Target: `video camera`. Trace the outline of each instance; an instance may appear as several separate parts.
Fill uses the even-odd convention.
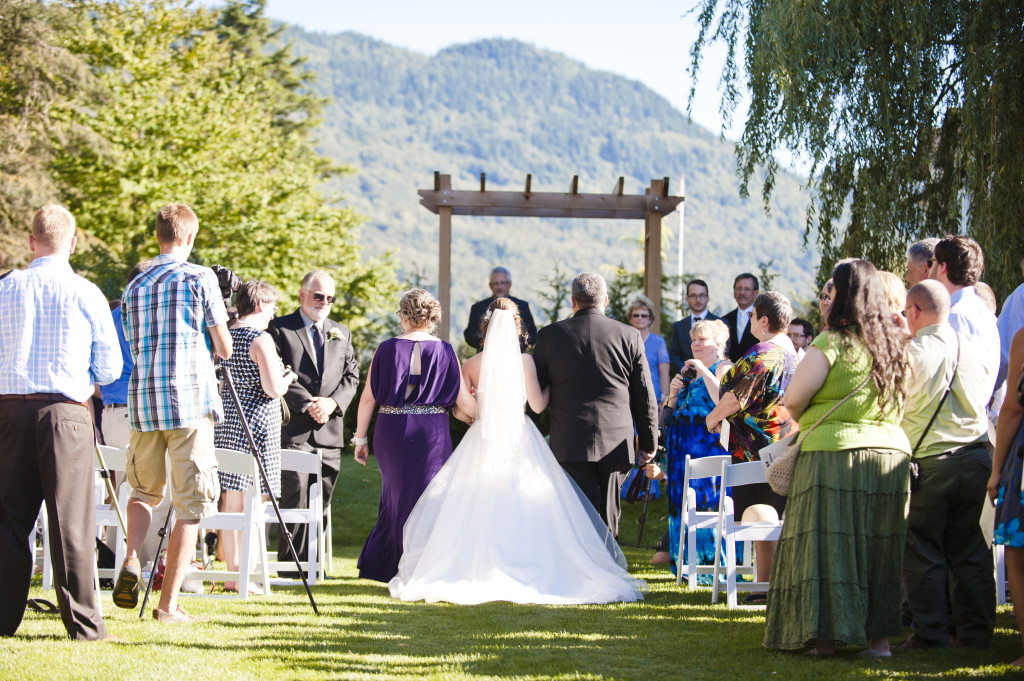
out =
[[[225,305],[229,305],[230,298],[238,289],[242,283],[239,277],[227,268],[220,265],[213,265],[211,268],[217,277],[222,298],[225,302]]]

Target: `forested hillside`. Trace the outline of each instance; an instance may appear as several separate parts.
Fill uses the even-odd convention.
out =
[[[325,109],[318,150],[357,171],[330,184],[367,220],[360,233],[370,255],[394,249],[403,279],[421,274],[425,283],[436,284],[438,218],[419,205],[416,189],[432,187],[434,170],[451,174],[454,188],[478,188],[480,172],[486,172],[488,189],[522,190],[527,173],[532,173],[534,190],[567,191],[573,175],[580,175],[580,192],[609,192],[620,175],[628,193],[641,193],[653,178],[669,177],[673,194],[685,177],[685,271],[706,278],[711,285],[712,309],[730,310],[732,277],[743,270],[758,271],[758,261],[774,260],[775,287],[806,301],[812,296],[817,254],[802,250],[807,198],[796,177],[780,176],[769,216],[758,199],[738,198],[733,146],[686,120],[686,116],[644,85],[613,74],[595,71],[566,57],[511,40],[490,40],[451,47],[429,57],[352,33],[330,35],[289,28],[285,36],[317,75],[316,87],[331,100]],[[470,303],[487,294],[486,279],[491,265],[504,264],[513,271],[513,294],[535,302],[556,262],[571,272],[620,264],[633,271],[642,268],[641,222],[457,218],[453,219],[452,269],[453,329],[462,330]],[[675,271],[676,235],[669,232],[663,242],[665,272]]]

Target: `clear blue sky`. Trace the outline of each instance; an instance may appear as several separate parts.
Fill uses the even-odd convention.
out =
[[[689,13],[696,0],[653,0],[631,3],[620,0],[521,0],[497,2],[482,0],[440,0],[433,2],[402,0],[353,1],[349,0],[267,0],[267,16],[312,30],[334,33],[351,30],[430,55],[449,45],[496,37],[514,38],[576,59],[595,69],[610,71],[642,82],[684,111],[691,82],[685,71],[689,61],[688,51],[696,35],[695,16]],[[693,120],[717,133],[720,129],[718,82],[723,50],[712,51],[704,64],[692,113]],[[744,112],[740,111],[726,137],[737,139]]]

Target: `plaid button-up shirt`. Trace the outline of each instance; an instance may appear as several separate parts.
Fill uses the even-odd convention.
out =
[[[0,394],[61,393],[74,400],[84,402],[93,394],[96,384],[110,383],[120,374],[122,363],[118,341],[106,300],[99,288],[73,271],[65,258],[46,256],[35,258],[26,270],[12,272],[0,282]]]
[[[144,432],[182,428],[211,413],[216,424],[223,416],[223,406],[217,387],[210,345],[205,328],[226,323],[227,315],[215,275],[210,268],[179,261],[168,254],[155,257],[150,267],[129,284],[122,297],[122,323],[135,363],[129,383],[128,396],[130,427],[134,430]]]

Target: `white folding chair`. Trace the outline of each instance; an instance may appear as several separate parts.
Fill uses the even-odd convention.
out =
[[[123,482],[116,487],[117,497],[106,503],[108,491],[103,477],[104,473],[97,467],[95,476],[96,496],[96,514],[97,539],[101,538],[103,528],[111,528],[115,535],[115,560],[113,568],[97,568],[98,579],[115,579],[126,554],[125,536],[118,519],[118,512],[113,505],[118,504],[122,516],[127,522],[126,511],[131,489],[125,478],[127,451],[120,448],[98,445],[107,469],[118,474],[117,478]]]
[[[712,603],[716,603],[722,586],[719,582],[720,562],[717,557],[721,555],[723,541],[725,544],[725,571],[728,609],[738,608],[737,591],[738,587],[737,578],[739,574],[756,574],[753,558],[742,568],[736,564],[736,542],[777,541],[781,532],[781,522],[760,521],[756,522],[739,522],[735,519],[733,501],[724,491],[730,488],[753,484],[765,483],[765,465],[761,460],[728,465],[723,471],[722,492],[719,497],[718,527],[715,549],[716,560],[713,580]],[[768,582],[742,582],[745,591],[767,591]],[[752,546],[744,545],[745,555],[753,556]]]
[[[280,508],[283,522],[290,524],[308,524],[308,543],[307,556],[299,563],[301,570],[307,573],[308,584],[315,584],[318,579],[323,580],[324,529],[322,499],[322,488],[320,480],[321,468],[321,456],[319,450],[313,452],[283,449],[281,453],[281,470],[315,475],[317,480],[310,487],[307,508]],[[295,567],[294,559],[283,561],[268,561],[268,572],[294,571]],[[271,503],[265,503],[263,507],[263,522],[267,524],[280,523]],[[274,585],[294,584],[297,580],[287,579],[274,579]],[[282,546],[286,540],[283,530],[279,532],[279,542]]]
[[[48,517],[44,501],[41,506],[36,523],[30,535],[30,547],[32,548],[34,557],[33,566],[39,565],[42,569],[42,588],[47,589],[53,588],[52,565],[50,561],[49,533],[48,528]],[[40,545],[36,548],[37,537]]]
[[[1007,601],[1007,586],[1006,577],[1005,554],[1004,546],[999,544],[993,544],[993,551],[995,579],[997,605],[1005,605]]]
[[[711,478],[723,478],[725,468],[730,464],[731,455],[719,455],[693,459],[690,455],[686,455],[684,465],[684,497],[681,518],[676,575],[676,585],[681,584],[684,572],[686,573],[688,588],[693,589],[697,587],[697,574],[712,574],[715,569],[714,565],[699,565],[696,538],[698,529],[717,530],[719,511],[697,511],[696,491],[690,487],[690,481]],[[682,563],[684,554],[683,547],[686,542],[686,562]],[[724,494],[724,486],[720,485],[720,489]]]
[[[322,532],[319,545],[321,549],[320,565],[321,579],[333,571],[333,510],[328,506],[326,518],[326,521],[322,523]]]
[[[249,585],[258,579],[262,584],[262,594],[270,595],[270,587],[265,538],[265,527],[259,499],[260,478],[255,457],[248,453],[219,448],[215,450],[219,471],[252,476],[254,483],[246,490],[242,512],[220,512],[199,521],[199,527],[203,529],[236,530],[241,532],[241,544],[238,571],[187,570],[184,580],[234,581],[238,583],[238,597],[244,599],[249,595]],[[257,558],[255,568],[252,567],[253,557]]]

